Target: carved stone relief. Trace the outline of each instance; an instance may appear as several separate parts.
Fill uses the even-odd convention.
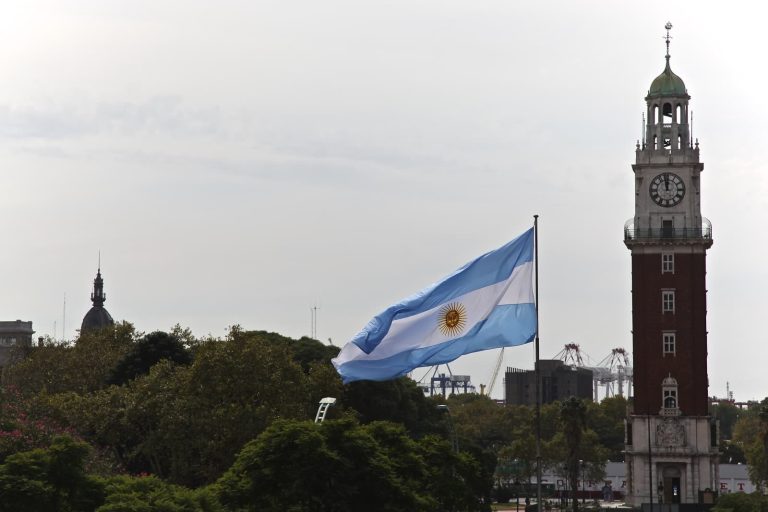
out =
[[[657,425],[655,442],[656,446],[665,447],[681,447],[686,446],[686,434],[684,425],[681,424],[677,418],[665,418],[662,422]]]

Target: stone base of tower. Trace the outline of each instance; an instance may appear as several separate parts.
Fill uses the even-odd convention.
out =
[[[625,458],[627,467],[627,485],[626,504],[638,508],[652,504],[683,504],[706,503],[712,491],[716,491],[719,480],[719,452],[717,444],[717,427],[710,416],[658,416],[630,415],[627,420],[627,441]]]

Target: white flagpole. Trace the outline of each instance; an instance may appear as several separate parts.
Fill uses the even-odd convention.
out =
[[[538,272],[538,265],[539,261],[538,252],[538,215],[534,215],[534,264],[535,278],[534,284],[535,292],[535,312],[536,324],[535,347],[535,362],[536,396],[535,418],[536,426],[536,454],[537,476],[537,508],[538,512],[542,512],[542,502],[541,483],[542,477],[541,436],[541,392],[539,362],[540,349],[539,344],[539,313],[538,309],[539,301]]]

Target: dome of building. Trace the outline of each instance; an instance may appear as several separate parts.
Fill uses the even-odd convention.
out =
[[[83,319],[80,330],[81,334],[89,330],[98,330],[108,326],[114,325],[114,321],[109,312],[105,309],[103,305],[106,299],[106,296],[103,291],[103,280],[100,273],[100,269],[98,269],[96,278],[94,280],[94,289],[91,295],[91,299],[93,304],[92,308],[87,312]]]
[[[666,57],[667,61],[664,71],[657,77],[653,81],[649,90],[648,97],[679,96],[688,96],[687,90],[682,79],[671,71],[669,63],[669,56]]]
[[[98,330],[104,327],[114,325],[114,321],[109,312],[102,306],[93,306],[86,314],[83,319],[81,327],[81,332],[88,330]]]

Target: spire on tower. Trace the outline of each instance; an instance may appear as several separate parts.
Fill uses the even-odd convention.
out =
[[[669,61],[670,57],[669,48],[672,37],[670,35],[670,31],[673,27],[673,25],[669,21],[665,24],[666,34],[665,38],[666,46],[666,56],[667,62]]]
[[[93,291],[91,294],[91,299],[94,306],[100,307],[104,304],[106,297],[103,291],[103,280],[100,273],[100,266],[97,271],[97,275],[94,281],[94,286]]]

